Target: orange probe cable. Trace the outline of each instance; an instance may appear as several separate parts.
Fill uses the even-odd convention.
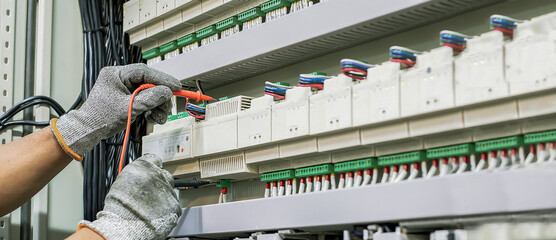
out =
[[[127,147],[127,143],[129,135],[130,128],[132,116],[132,107],[135,96],[140,91],[157,86],[158,85],[146,83],[141,85],[132,93],[128,109],[128,116],[125,135],[123,143],[122,148],[118,171],[118,175],[123,170],[123,164]],[[203,100],[213,100],[213,98],[209,96],[203,95],[200,91],[194,92],[183,90],[177,91],[172,91],[173,95],[182,97],[196,100],[196,102]]]

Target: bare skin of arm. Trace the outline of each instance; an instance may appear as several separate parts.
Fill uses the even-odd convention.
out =
[[[63,150],[60,146],[55,137],[50,126],[16,141],[6,144],[0,146],[0,217],[14,210],[37,193],[73,160]]]
[[[67,240],[103,240],[106,239],[102,237],[98,234],[92,230],[88,228],[83,228],[70,236],[70,237],[67,238]]]

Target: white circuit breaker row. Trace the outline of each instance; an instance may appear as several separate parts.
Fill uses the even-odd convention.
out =
[[[252,0],[248,1],[234,0],[129,0],[124,5],[124,18],[123,31],[130,34],[130,40],[131,44],[139,45],[146,51],[211,25],[261,4],[264,0]]]
[[[197,123],[188,118],[167,124],[177,126],[164,130],[158,128],[151,134],[145,137],[143,151],[161,154],[165,160],[173,160],[193,158],[250,147],[272,142],[328,132],[456,107],[556,87],[556,44],[556,25],[551,24],[556,20],[556,13],[551,13],[520,23],[515,31],[513,40],[505,40],[501,32],[491,31],[469,39],[465,51],[455,56],[451,48],[443,46],[418,55],[414,68],[401,69],[399,63],[387,62],[369,69],[367,79],[356,82],[343,74],[324,81],[324,90],[315,92],[306,87],[295,87],[286,91],[285,99],[277,102],[269,95],[253,99],[241,96],[223,101],[239,102],[248,98],[251,102],[250,108],[238,108]],[[212,106],[223,106],[222,101],[207,105],[207,116],[221,108]]]

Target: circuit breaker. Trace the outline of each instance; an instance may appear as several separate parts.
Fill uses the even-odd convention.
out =
[[[455,71],[455,87],[456,105],[464,105],[507,96],[509,93],[508,84],[504,76],[504,37],[501,31],[492,31],[481,34],[480,36],[468,39],[466,49],[458,56],[454,59]]]
[[[556,13],[550,13],[532,19],[518,25],[514,32],[514,37],[513,41],[506,44],[505,52],[506,62],[506,77],[510,84],[510,92],[512,95],[529,92],[544,88],[556,86],[556,46],[556,25],[553,23],[556,22]]]
[[[390,62],[386,62],[368,69],[367,79],[353,86],[353,125],[356,126],[378,122],[396,118],[400,116],[400,74],[402,70],[400,70],[400,63]]]
[[[261,97],[253,99],[251,103],[251,108],[241,111],[238,115],[238,147],[245,147],[270,142],[271,140],[271,127],[272,121],[271,107],[274,103],[273,96],[266,95]]]
[[[272,108],[272,141],[276,141],[301,136],[309,135],[309,98],[311,94],[311,89],[304,87],[297,87],[286,91],[286,95],[285,100],[275,104]]]
[[[123,30],[124,32],[136,26],[140,23],[140,13],[139,0],[131,0],[126,2],[123,6],[123,17],[124,21],[123,26]]]
[[[401,116],[408,116],[438,110],[449,108],[454,106],[454,88],[453,53],[451,48],[447,47],[439,47],[417,56],[417,62],[414,67],[401,74],[400,92],[401,94]]]
[[[333,78],[325,80],[323,90],[318,92],[310,97],[310,134],[316,134],[333,130],[346,128],[352,126],[352,110],[351,106],[352,96],[352,79],[342,74]]]
[[[140,12],[139,19],[139,24],[144,23],[156,17],[157,5],[157,0],[140,0],[139,3]]]

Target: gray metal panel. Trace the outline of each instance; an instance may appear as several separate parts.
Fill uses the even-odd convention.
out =
[[[0,239],[5,240],[9,240],[10,238],[10,232],[11,216],[9,213],[8,215],[1,217],[0,218]]]
[[[556,209],[556,191],[553,187],[556,183],[556,162],[528,168],[493,172],[469,173],[429,179],[418,179],[414,181],[379,185],[266,199],[260,199],[205,206],[186,208],[171,236],[213,235],[230,236],[238,232],[251,232],[294,228],[299,229],[314,229],[325,226],[330,227],[352,224],[373,223],[446,217],[457,217],[484,214],[507,213],[537,210]]]
[[[208,88],[219,86],[237,80],[258,74],[341,49],[427,23],[459,13],[497,2],[502,2],[502,0],[398,0],[394,1],[374,0],[334,0],[320,3],[302,11],[239,33],[205,46],[153,65],[153,67],[170,74],[187,84],[190,80],[197,79],[203,81]]]

